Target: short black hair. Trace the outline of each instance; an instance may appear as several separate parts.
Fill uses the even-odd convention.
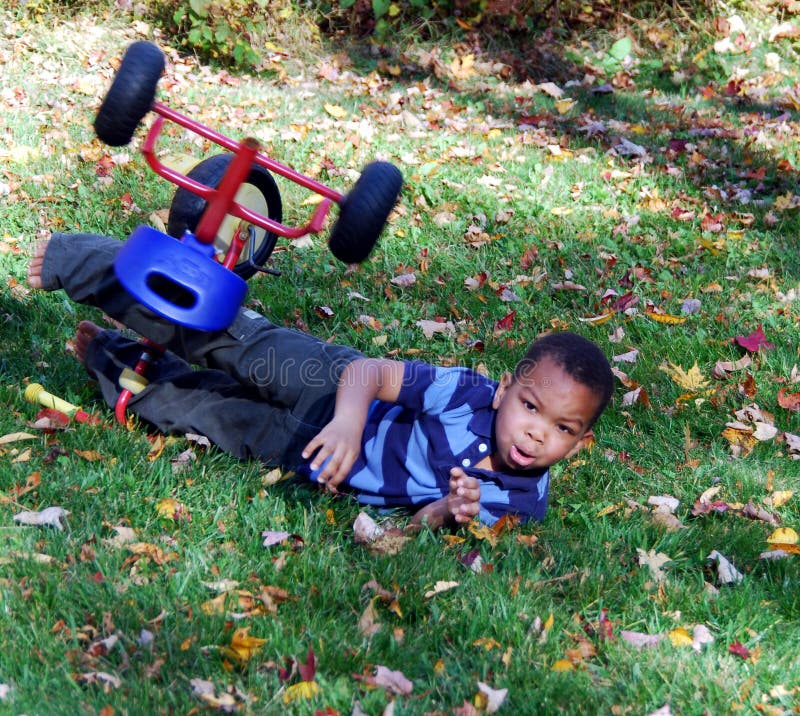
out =
[[[577,334],[569,332],[557,332],[543,335],[534,340],[514,370],[514,379],[519,380],[542,359],[548,357],[560,367],[574,380],[590,389],[599,398],[599,403],[590,423],[593,424],[610,402],[614,388],[614,378],[608,359],[595,343]]]

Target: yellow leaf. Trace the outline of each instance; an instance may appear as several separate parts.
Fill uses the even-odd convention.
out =
[[[798,533],[792,528],[786,527],[777,529],[767,538],[767,542],[771,543],[790,544],[798,544]]]
[[[683,627],[679,627],[672,630],[667,634],[673,646],[693,646],[693,639],[691,634]]]
[[[553,613],[550,613],[546,621],[544,622],[543,627],[543,631],[549,631],[552,627],[554,623],[554,617]]]
[[[183,517],[188,517],[189,511],[185,505],[179,501],[173,498],[165,498],[157,501],[156,508],[159,516],[166,519],[173,519]]]
[[[607,506],[599,511],[596,515],[597,518],[603,517],[613,513],[621,506],[621,503],[618,503]]]
[[[93,450],[80,450],[76,449],[74,452],[81,457],[86,460],[91,462],[95,461],[99,461],[104,459],[102,455],[98,452]]]
[[[391,3],[389,7],[388,13],[390,17],[395,17],[400,14],[401,10],[397,3]]]
[[[341,119],[347,116],[347,111],[340,106],[328,103],[324,103],[324,108],[327,113],[337,119]]]
[[[499,642],[492,638],[485,637],[481,637],[473,641],[472,644],[474,646],[483,647],[486,651],[490,651],[501,646]]]
[[[610,320],[615,314],[614,312],[607,312],[609,313],[601,314],[596,316],[585,318],[578,317],[579,321],[592,324],[597,325],[604,323]]]
[[[674,315],[657,313],[652,311],[646,311],[645,315],[649,318],[659,323],[670,325],[676,325],[684,323],[686,321],[686,317],[676,316]]]
[[[433,669],[435,675],[440,676],[445,673],[446,669],[444,661],[440,658],[435,662]]]
[[[681,366],[676,365],[671,363],[665,363],[660,366],[660,370],[666,372],[673,381],[682,388],[687,390],[696,391],[705,387],[710,382],[703,377],[696,363],[686,372]]]
[[[793,495],[793,491],[791,490],[774,491],[771,496],[771,501],[772,507],[777,508],[783,506]]]
[[[151,461],[155,461],[159,457],[163,451],[166,445],[166,438],[162,435],[157,435],[153,441],[152,446],[147,455],[147,459]]]
[[[287,704],[299,699],[310,699],[315,697],[320,691],[319,686],[315,681],[302,681],[287,687],[283,697],[283,702]]]
[[[555,105],[558,112],[562,115],[566,114],[573,107],[575,103],[574,99],[567,98],[563,98],[555,101]]]
[[[569,215],[574,212],[572,208],[564,207],[555,207],[551,209],[551,213],[556,216],[564,216]]]
[[[497,534],[488,527],[477,522],[477,520],[473,520],[469,525],[469,532],[478,539],[483,539],[489,542],[492,546],[496,545],[498,537]]]
[[[202,612],[207,615],[223,614],[225,611],[225,604],[227,597],[227,593],[223,592],[216,597],[203,603],[201,607]]]
[[[267,640],[251,636],[248,634],[250,627],[235,630],[231,640],[230,648],[225,650],[227,654],[235,658],[239,663],[243,663],[249,660],[261,647]]]
[[[560,672],[564,672],[574,670],[574,665],[569,660],[565,659],[558,659],[551,667],[551,671]]]
[[[449,546],[456,546],[462,544],[466,542],[466,538],[458,535],[446,534],[442,536],[443,541]]]
[[[741,456],[745,457],[751,452],[758,441],[753,435],[751,430],[741,430],[730,427],[726,427],[721,434],[730,444],[733,449],[740,452]]]

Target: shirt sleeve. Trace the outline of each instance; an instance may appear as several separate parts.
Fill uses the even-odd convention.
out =
[[[544,518],[547,509],[549,488],[549,471],[545,471],[541,476],[516,477],[482,474],[476,471],[473,475],[481,481],[481,491],[479,519],[483,524],[494,525],[503,515],[511,515],[519,518],[523,523],[531,520],[540,521]]]
[[[403,382],[398,396],[397,403],[408,409],[429,414],[439,414],[453,407],[453,404],[462,402],[465,389],[485,387],[490,381],[474,371],[464,368],[445,368],[418,361],[408,361],[405,365]]]

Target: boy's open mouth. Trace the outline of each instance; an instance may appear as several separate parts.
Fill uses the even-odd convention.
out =
[[[516,445],[512,445],[510,451],[510,456],[514,463],[524,468],[530,466],[535,461],[536,457],[535,455],[531,455],[523,451]]]

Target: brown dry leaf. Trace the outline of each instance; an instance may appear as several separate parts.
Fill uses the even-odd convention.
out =
[[[739,371],[749,367],[752,363],[752,359],[749,354],[745,354],[743,357],[736,361],[717,361],[712,370],[712,376],[715,378],[721,379],[726,377],[728,373]]]
[[[378,633],[382,629],[382,624],[378,619],[378,615],[375,603],[378,598],[377,596],[372,598],[362,614],[359,618],[358,623],[359,632],[364,636],[369,638]]]
[[[141,556],[151,559],[154,563],[160,566],[178,557],[175,553],[167,553],[155,544],[144,542],[137,542],[125,545],[134,555]]]

